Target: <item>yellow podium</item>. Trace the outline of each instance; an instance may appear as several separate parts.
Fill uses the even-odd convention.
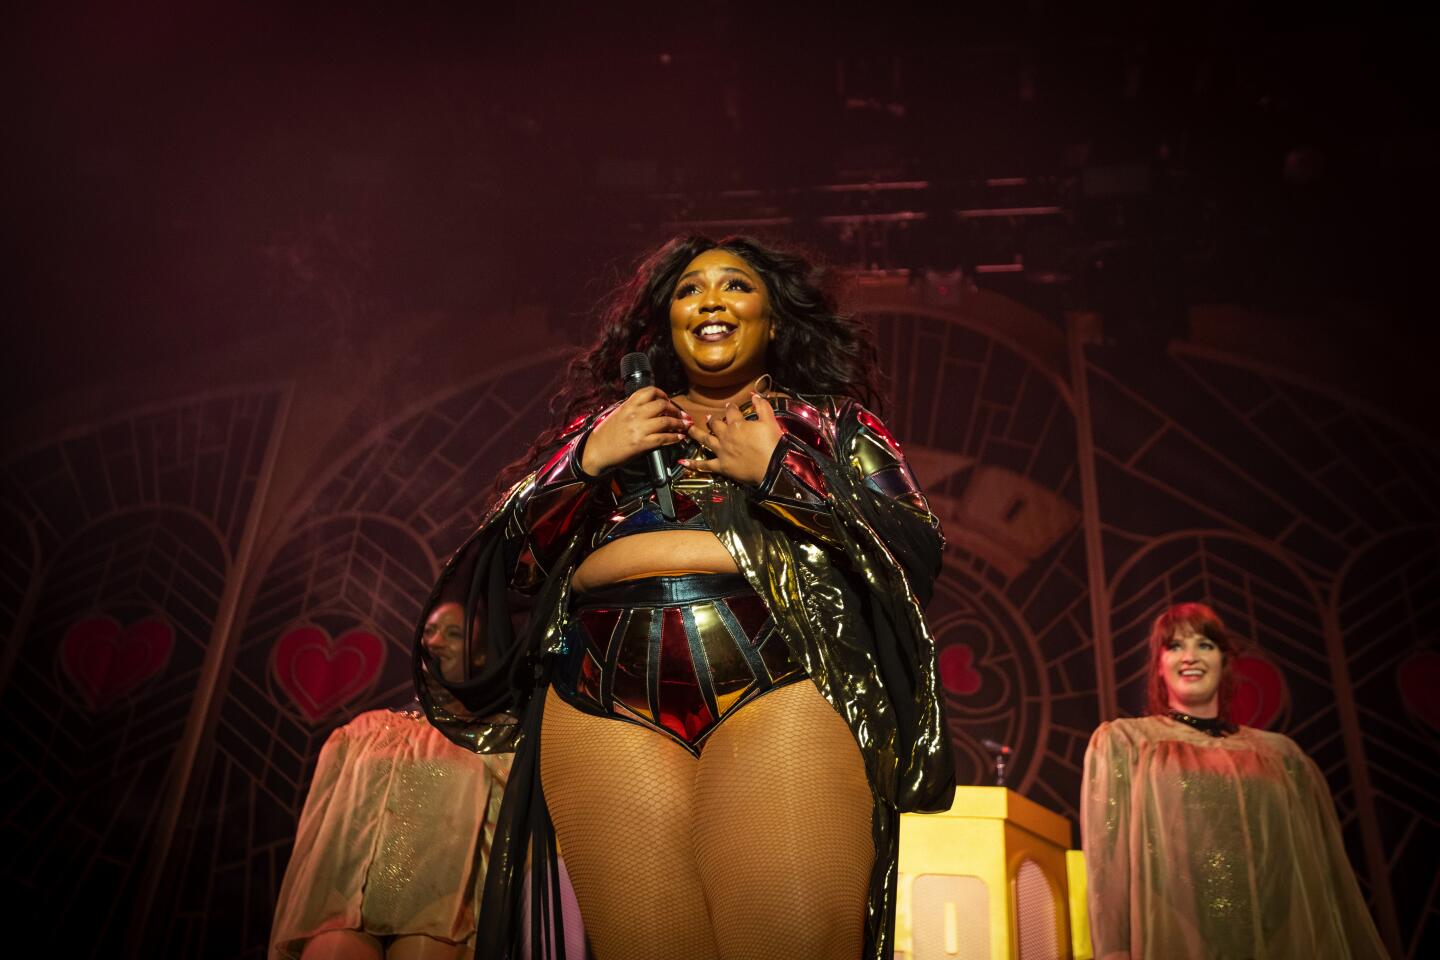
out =
[[[1083,863],[1077,851],[1070,851],[1071,825],[1065,818],[1003,787],[958,787],[953,807],[945,813],[901,815],[896,937],[896,960],[1089,960],[1091,953],[1084,906]],[[1071,879],[1078,863],[1080,888],[1075,902]]]

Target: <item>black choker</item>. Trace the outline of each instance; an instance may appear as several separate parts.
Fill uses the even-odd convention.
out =
[[[1187,725],[1211,737],[1219,738],[1236,733],[1238,728],[1235,724],[1221,720],[1219,717],[1209,718],[1198,717],[1172,709],[1167,714],[1170,718]]]

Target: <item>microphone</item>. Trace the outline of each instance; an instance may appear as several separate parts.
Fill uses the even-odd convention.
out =
[[[658,504],[665,519],[673,521],[676,515],[669,485],[669,473],[660,449],[656,448],[649,451],[646,461],[650,481],[655,490]],[[621,362],[621,374],[623,391],[627,398],[640,389],[654,385],[653,372],[647,355],[640,352],[632,352],[623,356]]]

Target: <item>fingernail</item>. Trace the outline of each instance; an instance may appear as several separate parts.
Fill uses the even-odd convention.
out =
[[[689,467],[691,463],[690,459],[684,458],[678,459],[678,463],[685,467]]]

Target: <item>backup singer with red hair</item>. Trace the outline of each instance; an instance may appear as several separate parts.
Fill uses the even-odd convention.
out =
[[[1319,769],[1288,736],[1235,724],[1230,714],[1239,642],[1212,609],[1198,602],[1167,607],[1155,620],[1149,635],[1148,714],[1101,724],[1086,752],[1081,818],[1088,882],[1091,931],[1096,959],[1208,960],[1215,958],[1362,960],[1387,956],[1348,862],[1329,789]]]

